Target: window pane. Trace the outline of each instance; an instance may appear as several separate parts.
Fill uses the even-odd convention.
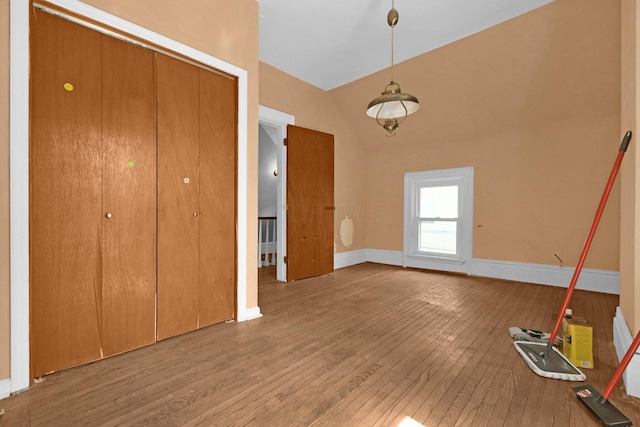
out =
[[[436,221],[420,220],[419,245],[418,250],[422,252],[427,252],[445,254],[456,254],[457,221]]]
[[[438,187],[424,187],[420,188],[419,207],[419,217],[424,218],[458,218],[458,186],[442,186]]]

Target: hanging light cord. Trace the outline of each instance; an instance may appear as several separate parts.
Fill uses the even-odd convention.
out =
[[[391,65],[390,69],[391,79],[392,83],[394,80],[393,74],[394,60],[394,29],[397,22],[397,18],[396,17],[396,22],[392,22],[388,20],[390,22],[388,22],[391,27]],[[395,10],[395,5],[394,7],[395,0],[392,0],[392,11]]]
[[[401,92],[399,84],[394,81],[394,29],[399,19],[398,11],[395,8],[395,1],[392,0],[392,6],[387,15],[387,20],[388,24],[391,28],[391,60],[390,71],[391,81],[385,88],[381,95],[369,103],[367,107],[367,115],[376,119],[377,123],[387,130],[387,136],[393,136],[400,123],[409,115],[418,110],[419,106],[419,102],[415,96]]]

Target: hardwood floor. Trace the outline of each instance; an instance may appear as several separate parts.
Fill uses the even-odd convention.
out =
[[[539,377],[529,369],[514,348],[507,331],[510,325],[550,330],[566,289],[363,263],[324,276],[286,284],[275,281],[275,268],[260,269],[259,299],[263,318],[241,323],[222,323],[91,364],[49,375],[23,393],[0,401],[0,426],[111,426],[134,425],[163,426],[499,426],[600,426],[599,419],[580,403],[569,387],[577,384]],[[585,371],[589,383],[602,392],[617,363],[612,342],[612,321],[619,297],[576,290],[571,306],[574,313],[590,320],[594,326],[595,369]],[[640,399],[625,396],[621,382],[610,401],[635,423],[640,426]]]

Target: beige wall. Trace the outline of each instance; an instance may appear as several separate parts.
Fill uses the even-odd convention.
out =
[[[393,75],[404,91],[419,97],[421,109],[402,124],[396,137],[387,139],[383,130],[364,114],[365,105],[389,83],[389,71],[379,72],[330,92],[363,142],[366,161],[366,248],[402,251],[403,195],[403,176],[405,172],[466,166],[475,166],[474,241],[474,258],[557,265],[556,253],[567,266],[575,266],[620,144],[620,3],[591,0],[558,0],[548,5],[489,29],[396,66]],[[617,271],[619,260],[619,181],[615,187],[584,267]]]
[[[9,87],[9,0],[1,0],[0,5],[0,65],[0,104],[0,381],[10,377],[10,327],[10,291],[9,226]]]
[[[640,11],[635,0],[622,0],[622,49],[621,60],[622,68],[621,72],[622,86],[622,110],[621,131],[632,130],[634,134],[627,155],[626,163],[622,170],[621,232],[620,287],[620,307],[632,333],[637,333],[640,329],[640,249],[638,245],[640,241],[640,225],[637,221],[640,216],[640,151],[638,147],[640,136],[637,132],[638,113],[640,105],[640,96],[638,85],[640,68],[637,63],[640,56],[640,30],[638,26],[640,22]]]
[[[259,104],[295,116],[295,125],[332,134],[334,135],[335,158],[334,169],[335,188],[334,193],[336,206],[334,228],[334,239],[336,252],[346,252],[365,248],[365,225],[364,196],[366,188],[364,155],[358,135],[347,119],[342,106],[328,93],[281,71],[267,64],[260,62]]]

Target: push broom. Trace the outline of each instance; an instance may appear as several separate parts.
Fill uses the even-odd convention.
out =
[[[608,400],[616,385],[640,345],[640,330],[613,375],[604,392],[600,394],[590,385],[572,387],[578,398],[600,418],[604,425],[620,427],[627,426],[631,426],[632,422],[614,406]]]
[[[573,381],[586,381],[586,376],[561,352],[553,345],[558,334],[565,313],[576,285],[592,241],[620,167],[623,158],[632,137],[632,132],[628,131],[624,136],[615,162],[594,218],[593,223],[587,237],[567,291],[553,330],[547,342],[515,341],[514,346],[529,367],[538,375],[550,378]]]

